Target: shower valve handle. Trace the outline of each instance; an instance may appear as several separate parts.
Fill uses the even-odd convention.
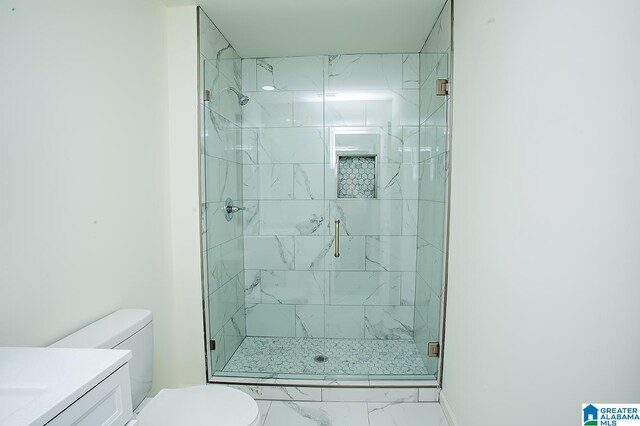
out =
[[[226,212],[229,213],[235,213],[241,210],[245,210],[245,208],[236,206],[227,205],[226,208]]]
[[[227,221],[231,221],[233,217],[233,214],[239,212],[237,211],[245,210],[245,208],[243,207],[234,206],[233,204],[233,200],[231,198],[227,198],[225,202],[224,213],[225,211],[225,218]]]

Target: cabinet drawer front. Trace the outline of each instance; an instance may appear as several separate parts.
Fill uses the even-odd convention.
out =
[[[120,368],[73,403],[47,424],[53,426],[66,426],[70,425],[87,426],[103,425],[124,426],[132,416],[130,381],[128,363]]]

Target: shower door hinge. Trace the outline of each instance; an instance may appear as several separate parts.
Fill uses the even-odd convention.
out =
[[[204,90],[203,95],[203,101],[206,102],[210,101],[210,91],[208,90]]]
[[[211,351],[215,350],[216,348],[216,341],[214,340],[210,340],[209,343],[209,347]]]
[[[427,353],[428,357],[438,357],[440,353],[440,347],[439,342],[429,342],[428,344],[428,348]]]
[[[449,84],[448,80],[444,79],[437,79],[436,82],[436,95],[439,96],[445,96],[449,94]]]

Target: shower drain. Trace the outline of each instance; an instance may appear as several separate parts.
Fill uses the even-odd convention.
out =
[[[324,355],[316,355],[313,360],[320,363],[325,362],[328,360],[328,357]]]

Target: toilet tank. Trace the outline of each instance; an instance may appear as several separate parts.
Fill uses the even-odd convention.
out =
[[[70,348],[123,349],[132,351],[133,356],[129,363],[132,397],[132,405],[135,410],[151,390],[152,381],[153,351],[153,335],[152,312],[147,310],[137,309],[122,309],[94,322],[72,334],[54,343],[49,347]]]

